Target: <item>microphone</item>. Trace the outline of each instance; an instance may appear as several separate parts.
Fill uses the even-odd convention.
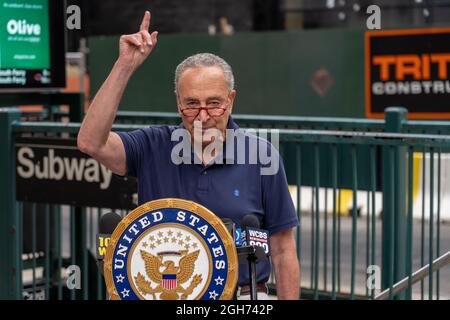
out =
[[[259,228],[260,226],[260,222],[256,215],[252,214],[248,214],[244,216],[241,221],[241,226],[244,230],[245,229],[248,227]]]
[[[96,238],[96,257],[98,261],[97,264],[100,270],[103,276],[103,260],[105,256],[107,247],[108,247],[111,236],[115,229],[122,219],[117,213],[109,212],[101,216],[99,224],[99,232]]]
[[[269,235],[267,230],[260,229],[260,222],[258,218],[253,214],[245,215],[241,221],[242,235],[242,246],[252,246],[261,247],[266,255],[269,255],[270,250],[269,249]]]

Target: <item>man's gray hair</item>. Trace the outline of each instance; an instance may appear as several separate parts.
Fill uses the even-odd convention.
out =
[[[177,92],[178,85],[179,79],[182,73],[186,70],[190,68],[202,67],[213,66],[217,66],[221,68],[223,72],[228,85],[228,88],[230,91],[234,89],[234,77],[231,66],[223,59],[216,55],[209,53],[198,53],[187,58],[180,63],[177,67],[175,73],[175,92]]]

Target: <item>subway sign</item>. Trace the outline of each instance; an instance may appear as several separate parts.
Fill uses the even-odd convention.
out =
[[[365,32],[365,72],[366,116],[370,118],[380,118],[384,117],[383,113],[385,108],[391,106],[402,106],[407,108],[411,118],[421,119],[426,118],[431,119],[450,118],[450,79],[449,74],[450,70],[450,28],[444,29],[423,29],[376,31]]]
[[[137,181],[133,178],[115,176],[111,171],[94,159],[79,151],[76,145],[76,139],[29,137],[17,137],[15,142],[16,160],[16,200],[29,202],[59,204],[64,204],[76,206],[100,207],[118,209],[134,209],[136,205]]]

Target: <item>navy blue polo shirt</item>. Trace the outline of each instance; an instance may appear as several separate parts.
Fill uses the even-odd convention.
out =
[[[178,142],[170,140],[173,131],[184,126],[153,126],[129,132],[118,132],[124,144],[126,155],[127,175],[137,177],[138,181],[138,205],[162,198],[179,198],[196,202],[204,206],[221,218],[230,218],[239,226],[242,218],[249,213],[257,216],[261,223],[261,229],[266,229],[271,234],[298,226],[298,218],[288,188],[283,162],[275,150],[279,167],[277,174],[267,175],[260,175],[263,164],[247,161],[243,164],[238,164],[236,151],[231,160],[226,151],[226,147],[230,141],[226,141],[223,152],[217,156],[224,158],[221,164],[213,163],[206,166],[202,164],[194,164],[193,157],[190,163],[175,164],[171,159],[172,150]],[[257,263],[257,282],[266,282],[270,275],[270,263]],[[240,265],[238,285],[248,284],[248,266]],[[256,139],[272,151],[270,143],[253,135],[246,135],[246,139]],[[242,131],[230,117],[228,128]],[[245,148],[246,159],[250,159],[251,152],[257,152],[251,148]],[[228,164],[235,159],[234,164]],[[178,155],[182,158],[186,155]]]

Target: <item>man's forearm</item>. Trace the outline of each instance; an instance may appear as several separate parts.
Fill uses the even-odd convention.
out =
[[[289,253],[291,252],[287,252],[282,255],[278,257],[274,263],[277,293],[278,299],[283,300],[292,300],[299,299],[300,283],[300,269],[298,261],[295,254]]]
[[[132,73],[131,68],[125,65],[118,60],[113,67],[108,77],[99,90],[90,106],[88,111],[81,126],[78,137],[78,143],[80,147],[86,151],[92,150],[96,150],[104,145],[108,138],[120,102],[129,79]]]

